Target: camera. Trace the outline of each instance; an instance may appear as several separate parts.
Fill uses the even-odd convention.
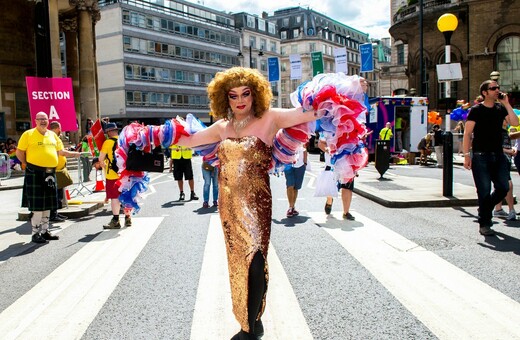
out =
[[[500,99],[504,99],[505,95],[504,93],[500,92],[499,91],[498,98]]]

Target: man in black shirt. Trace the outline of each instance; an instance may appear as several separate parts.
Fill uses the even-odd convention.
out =
[[[508,181],[510,168],[502,149],[502,124],[505,119],[509,125],[519,126],[519,120],[509,103],[507,94],[499,92],[500,88],[496,81],[488,80],[480,84],[480,94],[483,98],[482,102],[472,107],[468,115],[463,138],[464,168],[471,169],[477,191],[479,207],[479,234],[486,236],[495,235],[491,228],[493,207],[504,199],[509,189]],[[494,189],[491,193],[491,183],[493,183]],[[470,155],[470,146],[473,150]]]

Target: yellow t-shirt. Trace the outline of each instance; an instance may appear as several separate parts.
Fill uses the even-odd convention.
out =
[[[106,179],[115,180],[119,179],[119,175],[114,171],[112,170],[110,166],[110,162],[114,161],[113,158],[113,152],[112,150],[114,145],[117,141],[112,140],[111,138],[116,138],[117,140],[117,137],[112,137],[110,138],[105,140],[105,141],[102,146],[101,152],[102,152],[106,154],[105,162],[106,168]]]
[[[57,151],[63,150],[63,144],[57,135],[53,131],[47,130],[44,136],[35,128],[33,128],[24,132],[20,138],[17,148],[18,148],[26,153],[26,162],[41,167],[56,168],[58,164],[58,156]]]
[[[58,155],[58,163],[56,167],[57,170],[62,170],[64,167],[65,169],[66,163],[67,161],[65,156],[62,156]],[[58,136],[59,144],[61,144],[61,149],[65,149],[64,148],[63,142]]]

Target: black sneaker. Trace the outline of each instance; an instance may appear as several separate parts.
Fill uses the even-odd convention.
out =
[[[59,236],[53,235],[48,232],[50,231],[46,231],[46,232],[41,234],[41,235],[44,239],[48,241],[53,240],[58,240],[59,238]]]
[[[49,243],[48,242],[40,233],[36,233],[32,235],[32,242],[41,244],[45,243]]]
[[[199,200],[199,197],[194,193],[196,192],[191,192],[190,199],[191,200]]]
[[[355,217],[351,214],[348,212],[345,214],[343,214],[343,219],[351,220],[355,220]]]
[[[181,192],[180,194],[179,201],[184,201],[185,200],[185,196],[184,192]]]
[[[57,215],[54,216],[50,218],[50,221],[53,222],[62,222],[66,220],[68,218],[62,215],[57,214]]]
[[[262,337],[264,334],[264,329],[263,324],[261,320],[256,320],[254,326],[254,334],[258,337]]]

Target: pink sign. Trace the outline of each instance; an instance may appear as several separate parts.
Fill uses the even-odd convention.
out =
[[[62,131],[77,131],[78,129],[73,95],[72,78],[50,78],[26,77],[27,91],[31,117],[32,126],[35,127],[35,117],[37,113],[42,112],[47,114],[50,122],[57,121],[61,123]]]

